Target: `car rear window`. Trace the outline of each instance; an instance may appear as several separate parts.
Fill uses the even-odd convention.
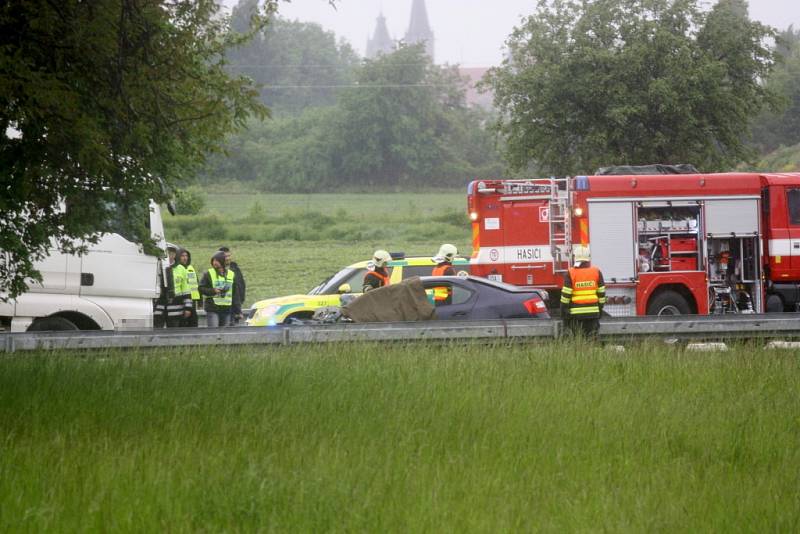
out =
[[[428,282],[425,286],[428,293],[433,297],[433,290],[439,288],[445,288],[449,291],[450,297],[448,304],[456,305],[459,304],[463,304],[469,301],[472,297],[474,293],[473,291],[460,285],[443,282],[435,283]]]

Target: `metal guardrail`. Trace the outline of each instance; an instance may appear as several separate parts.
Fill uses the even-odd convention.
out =
[[[491,339],[508,338],[522,340],[526,339],[557,338],[562,334],[562,326],[559,320],[520,320],[473,321],[449,321],[418,323],[388,323],[279,326],[266,328],[242,327],[215,329],[173,329],[142,331],[109,331],[0,333],[0,350],[7,352],[31,350],[125,348],[227,345],[286,345],[298,343],[321,343],[355,341],[405,341]],[[800,337],[800,313],[768,315],[690,316],[663,318],[646,317],[605,319],[601,321],[600,336],[605,339],[619,340],[650,336],[682,340],[691,339],[716,340],[736,338],[778,338],[783,339]]]

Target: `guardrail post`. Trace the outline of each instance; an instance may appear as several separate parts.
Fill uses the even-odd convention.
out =
[[[282,335],[282,345],[287,346],[291,344],[290,333],[289,328],[283,328]]]

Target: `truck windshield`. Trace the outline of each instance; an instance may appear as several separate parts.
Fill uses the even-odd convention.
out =
[[[97,222],[97,227],[103,231],[118,234],[127,240],[134,243],[141,243],[145,241],[145,236],[140,234],[143,230],[148,230],[150,225],[150,215],[149,204],[137,205],[130,207],[126,207],[116,202],[105,202],[104,205],[106,209],[106,219]],[[65,208],[68,212],[73,211],[78,211],[81,209],[79,200],[71,199],[67,199],[65,203]],[[140,222],[142,227],[137,227],[136,221]]]

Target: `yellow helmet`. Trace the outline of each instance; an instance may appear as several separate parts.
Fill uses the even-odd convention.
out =
[[[451,263],[455,258],[458,253],[456,246],[451,244],[442,244],[437,254],[433,259],[434,262],[441,263],[446,261]]]
[[[373,256],[372,262],[375,267],[383,267],[391,260],[391,256],[387,251],[383,250],[376,250]]]
[[[573,255],[573,262],[576,266],[581,263],[586,262],[590,262],[591,258],[590,249],[588,245],[574,245],[572,253]]]

